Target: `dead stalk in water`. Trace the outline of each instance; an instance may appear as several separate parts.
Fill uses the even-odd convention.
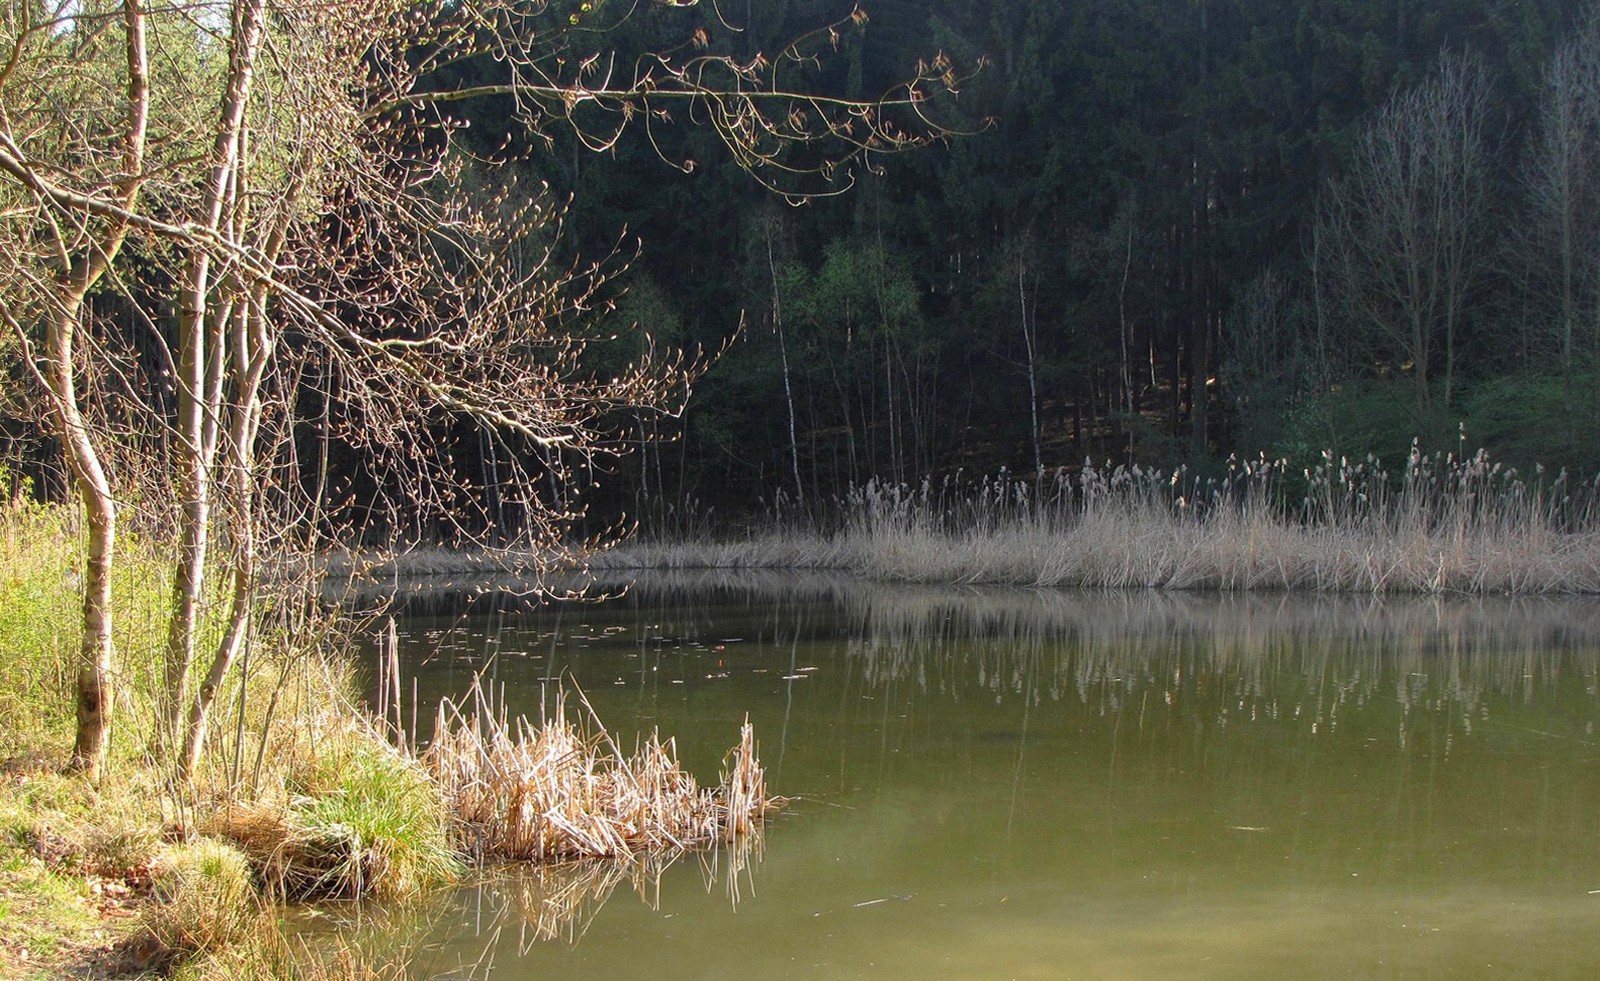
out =
[[[765,814],[780,802],[766,794],[764,774],[756,759],[753,733],[747,721],[719,788],[703,788],[678,763],[674,743],[653,732],[631,756],[625,755],[584,699],[585,722],[569,719],[565,695],[557,698],[552,715],[541,725],[495,712],[478,691],[470,715],[448,699],[441,703],[434,740],[424,759],[442,789],[462,849],[481,857],[543,862],[604,858],[631,860],[650,853],[728,843],[757,834]]]

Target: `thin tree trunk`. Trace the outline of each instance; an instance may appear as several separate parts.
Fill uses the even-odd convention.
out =
[[[766,230],[767,253],[772,290],[772,319],[779,341],[781,366],[788,419],[788,430],[792,478],[794,482],[797,503],[804,505],[805,496],[799,468],[796,411],[791,382],[791,369],[787,354],[786,341],[781,311],[778,281],[776,271],[770,225]]]
[[[264,290],[258,288],[254,296],[235,313],[233,347],[237,353],[234,363],[236,397],[230,414],[228,451],[224,466],[234,494],[233,520],[234,556],[228,625],[205,678],[198,687],[190,704],[179,761],[180,774],[186,778],[192,775],[205,739],[210,713],[223,680],[246,643],[253,618],[257,568],[256,505],[258,494],[255,478],[254,446],[261,418],[261,388],[273,347],[266,315]]]
[[[1027,379],[1029,389],[1030,433],[1035,475],[1042,475],[1044,469],[1040,436],[1039,411],[1039,400],[1036,365],[1036,325],[1031,321],[1025,282],[1026,264],[1018,257],[1018,280],[1020,311],[1020,322],[1025,343]]]
[[[255,448],[263,413],[262,389],[276,345],[267,311],[268,287],[257,283],[235,308],[229,322],[231,332],[233,399],[230,405],[222,473],[234,495],[230,512],[234,548],[228,622],[209,669],[191,700],[177,762],[181,778],[191,778],[205,743],[211,712],[224,679],[247,645],[254,620],[258,559],[257,528],[260,491],[256,478]],[[283,196],[280,218],[264,234],[262,254],[267,263],[276,263],[287,241],[290,219],[305,187],[306,166],[302,165]],[[244,214],[237,209],[233,216],[235,241],[244,239]],[[246,189],[238,178],[233,189],[241,200]],[[217,435],[213,431],[210,452],[215,452]],[[223,378],[214,378],[215,389],[220,392]],[[213,426],[220,429],[220,410]]]
[[[125,0],[123,6],[127,78],[127,119],[118,189],[123,217],[113,219],[109,227],[65,273],[59,284],[63,295],[46,310],[45,363],[33,369],[50,395],[57,431],[85,511],[87,533],[82,632],[75,681],[77,731],[71,765],[97,784],[102,777],[109,745],[115,696],[113,624],[114,610],[111,583],[116,548],[117,514],[111,486],[91,430],[81,412],[75,376],[75,338],[87,295],[115,260],[130,230],[129,218],[142,186],[149,107],[149,88],[145,12],[142,0]],[[4,310],[6,323],[26,343],[25,333],[9,310]]]
[[[1126,299],[1131,272],[1135,217],[1136,213],[1131,205],[1128,214],[1124,265],[1118,292],[1118,306],[1121,349],[1121,382],[1127,416],[1128,434],[1127,457],[1130,462],[1134,454],[1132,421],[1135,411],[1129,338],[1130,328]]]
[[[180,309],[180,355],[178,452],[179,550],[174,579],[174,604],[167,644],[164,697],[168,731],[178,751],[180,714],[186,698],[187,679],[193,663],[209,541],[212,490],[228,310],[211,310],[214,283],[209,253],[197,250],[186,269],[185,287]],[[258,0],[235,8],[227,87],[221,103],[206,194],[204,227],[216,232],[237,202],[238,166],[243,144],[243,121],[252,88],[254,61],[262,33],[263,4]]]

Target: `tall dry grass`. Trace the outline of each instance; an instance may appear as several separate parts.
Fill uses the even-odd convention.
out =
[[[543,862],[599,858],[630,860],[652,853],[730,843],[758,832],[765,814],[779,803],[767,794],[750,724],[745,723],[739,744],[728,754],[721,786],[705,789],[678,764],[674,742],[652,732],[632,754],[625,754],[583,701],[584,714],[576,719],[569,715],[566,697],[558,697],[551,716],[538,726],[495,705],[476,687],[465,710],[448,700],[440,705],[434,738],[423,759],[442,790],[460,848],[471,854],[502,859]]]
[[[1450,454],[1425,455],[1414,449],[1401,472],[1389,472],[1372,458],[1354,463],[1325,454],[1317,466],[1298,470],[1281,460],[1232,460],[1223,474],[1209,478],[1136,466],[1093,467],[1022,477],[1005,473],[969,485],[958,476],[913,487],[874,482],[836,503],[808,530],[792,524],[725,543],[642,541],[588,559],[593,570],[691,567],[837,569],[893,581],[1119,588],[1455,593],[1600,592],[1600,524],[1595,486],[1577,486],[1564,475],[1524,475],[1493,462],[1482,452],[1463,458]]]

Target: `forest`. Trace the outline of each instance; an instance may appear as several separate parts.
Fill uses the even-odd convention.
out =
[[[1311,462],[1323,451],[1399,464],[1415,438],[1423,450],[1488,451],[1505,464],[1591,476],[1600,466],[1600,39],[1590,5],[1564,1],[1371,2],[1002,0],[994,3],[873,3],[817,77],[848,95],[870,94],[940,51],[973,76],[942,107],[946,139],[825,183],[840,195],[785,199],[733,167],[675,167],[714,156],[707,132],[689,126],[587,152],[571,131],[554,131],[518,165],[573,195],[568,246],[581,255],[639,242],[616,313],[662,343],[718,349],[746,317],[737,339],[699,382],[683,418],[637,421],[638,450],[606,479],[608,508],[647,513],[662,506],[748,511],[757,500],[828,501],[874,477],[891,481],[1126,462],[1214,471],[1231,455]],[[756,53],[795,33],[825,5],[752,1],[719,8],[726,45]],[[641,9],[603,43],[641,50],[673,44],[707,13],[657,5]],[[466,109],[487,151],[504,107],[487,102]]]
[[[1553,0],[1461,0],[1449,3],[1247,0],[870,4],[746,0],[744,4],[537,5],[527,27],[555,38],[540,55],[608,80],[661,53],[711,51],[756,63],[821,30],[828,36],[782,66],[797,89],[860,102],[904,89],[923,103],[902,152],[830,158],[828,148],[802,144],[769,161],[727,155],[714,110],[691,102],[635,122],[529,110],[524,94],[490,84],[500,64],[488,51],[419,71],[434,87],[485,92],[448,103],[454,193],[492,211],[516,188],[547,187],[565,216],[528,218],[542,249],[595,278],[560,326],[583,344],[582,369],[604,375],[643,352],[680,351],[696,362],[693,395],[681,412],[640,405],[595,413],[593,436],[610,451],[553,467],[539,443],[475,419],[429,422],[453,475],[445,519],[392,504],[416,468],[373,456],[374,424],[319,371],[302,372],[284,429],[303,482],[319,487],[328,530],[339,536],[514,540],[541,509],[518,503],[532,482],[592,528],[637,515],[665,529],[688,513],[745,516],[782,501],[810,511],[874,479],[900,482],[1130,463],[1216,473],[1230,456],[1311,463],[1323,452],[1396,464],[1411,450],[1488,451],[1506,465],[1592,476],[1600,462],[1600,33],[1591,5]],[[55,442],[14,406],[4,428],[10,468],[53,496],[66,485]],[[141,327],[107,327],[130,363],[128,389],[158,392],[176,320],[158,316]],[[171,419],[177,410],[157,393],[154,415]]]
[[[867,581],[1126,590],[1133,610],[1165,591],[1456,595],[1600,594],[1600,6],[1568,0],[995,0],[989,3],[811,0],[0,0],[0,650],[0,975],[41,954],[53,976],[79,975],[86,935],[143,903],[142,925],[98,946],[143,972],[246,949],[259,967],[215,976],[283,976],[298,956],[270,910],[277,900],[420,895],[486,858],[623,860],[756,837],[770,798],[747,714],[720,785],[696,789],[660,738],[626,758],[580,691],[588,722],[568,728],[560,703],[541,729],[509,709],[496,646],[444,695],[430,736],[418,729],[418,672],[458,666],[436,630],[407,627],[401,579],[466,569],[465,605],[553,603],[566,576],[698,569],[744,586],[753,571],[844,573],[843,597]],[[709,659],[684,693],[731,678],[744,631],[672,638],[656,622],[628,658],[686,643]],[[809,677],[797,621],[784,657],[749,672],[756,700]],[[670,791],[683,827],[641,828],[644,786]],[[537,755],[582,763],[581,772],[536,773]],[[608,806],[610,829],[558,836]],[[550,805],[510,805],[553,787]]]

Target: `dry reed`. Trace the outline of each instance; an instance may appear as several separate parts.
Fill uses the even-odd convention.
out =
[[[441,703],[433,742],[423,758],[444,794],[459,849],[481,857],[543,862],[595,858],[632,859],[652,852],[729,843],[758,832],[765,814],[781,802],[767,795],[750,723],[743,725],[740,743],[729,753],[721,787],[703,788],[678,764],[674,742],[653,732],[631,756],[624,754],[584,701],[586,723],[569,718],[565,696],[557,698],[553,715],[540,725],[495,710],[481,689],[474,689],[470,713],[448,700]]]
[[[1335,591],[1373,593],[1600,593],[1600,512],[1596,487],[1537,472],[1528,477],[1492,462],[1485,456],[1425,455],[1414,449],[1401,472],[1387,472],[1375,459],[1353,462],[1325,454],[1315,467],[1296,469],[1283,460],[1232,460],[1223,475],[1200,480],[1186,471],[1110,465],[1023,476],[1004,473],[969,485],[960,476],[912,487],[874,482],[832,505],[811,531],[778,521],[772,531],[722,543],[645,541],[589,558],[591,570],[694,567],[836,569],[887,581],[997,584],[1053,587]]]

